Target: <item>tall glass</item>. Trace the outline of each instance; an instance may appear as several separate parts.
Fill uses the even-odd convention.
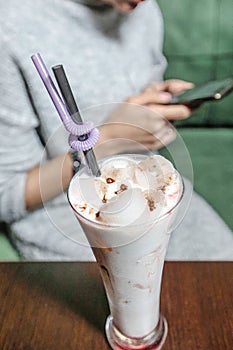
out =
[[[91,246],[99,266],[107,297],[110,309],[110,315],[107,319],[106,324],[106,333],[109,343],[113,349],[121,350],[140,349],[157,350],[162,348],[166,338],[167,332],[167,324],[166,320],[160,313],[160,294],[163,266],[172,227],[179,209],[179,205],[183,197],[183,186],[181,181],[180,195],[177,203],[171,210],[160,217],[152,221],[140,223],[133,223],[129,225],[124,225],[120,222],[116,225],[109,225],[98,222],[91,221],[83,216],[72,203],[72,194],[77,174],[71,182],[68,193],[68,198],[75,214],[80,223]],[[145,156],[139,156],[135,156],[139,160],[145,159]]]

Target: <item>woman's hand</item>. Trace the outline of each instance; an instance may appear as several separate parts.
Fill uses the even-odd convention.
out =
[[[148,108],[139,105],[127,103],[122,103],[115,109],[113,111],[100,128],[101,133],[101,137],[95,149],[97,157],[101,157],[118,153],[136,151],[142,151],[158,149],[172,142],[176,136],[175,128],[164,118],[159,114]]]
[[[190,116],[191,112],[190,108],[183,105],[169,105],[172,95],[176,95],[187,89],[192,88],[194,84],[180,80],[168,80],[163,82],[153,83],[147,86],[141,94],[131,96],[126,99],[125,103],[120,104],[109,116],[101,127],[101,138],[95,150],[97,157],[130,151],[147,150],[153,150],[158,149],[174,141],[176,135],[175,128],[168,121],[184,119]]]
[[[181,80],[176,79],[172,79],[161,82],[156,83],[154,82],[147,86],[141,94],[135,95],[128,98],[125,102],[146,106],[153,111],[158,113],[168,120],[174,120],[185,119],[189,117],[192,113],[191,109],[184,105],[169,105],[170,100],[171,102],[172,95],[178,95],[184,91],[193,88],[194,85],[192,83]]]

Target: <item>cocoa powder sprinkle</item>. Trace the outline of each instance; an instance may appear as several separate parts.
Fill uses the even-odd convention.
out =
[[[121,184],[120,187],[121,190],[124,191],[128,189],[128,186],[124,184]]]
[[[113,193],[118,194],[128,189],[128,186],[124,184],[121,184],[120,187],[121,188]]]
[[[103,203],[106,203],[107,202],[106,195],[105,193],[102,200]]]
[[[85,211],[87,207],[87,205],[82,205],[84,206],[79,206],[80,211]]]
[[[114,183],[115,181],[115,180],[111,178],[107,178],[106,181],[108,184]]]
[[[154,200],[150,199],[148,199],[148,202],[149,210],[152,211],[155,209],[155,204]]]

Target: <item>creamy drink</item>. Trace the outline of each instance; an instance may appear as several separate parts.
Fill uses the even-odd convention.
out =
[[[115,156],[100,162],[101,177],[95,178],[88,176],[84,169],[72,179],[68,193],[70,203],[89,241],[99,265],[109,303],[111,313],[106,324],[107,337],[113,349],[161,349],[166,336],[166,324],[159,312],[161,282],[164,260],[171,230],[183,192],[182,178],[169,161],[158,155],[150,157],[138,155]]]

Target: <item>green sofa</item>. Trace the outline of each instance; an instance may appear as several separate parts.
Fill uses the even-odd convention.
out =
[[[0,223],[0,262],[1,260],[8,261],[17,261],[21,260],[20,257],[20,256],[16,250],[15,250],[7,236],[7,231],[6,226],[2,223]]]
[[[184,79],[199,84],[206,81],[233,75],[232,17],[233,9],[232,0],[225,0],[221,1],[215,0],[158,0],[165,20],[165,39],[164,52],[168,60],[168,68],[164,77]],[[220,102],[205,104],[192,115],[188,120],[177,123],[179,132],[185,142],[191,156],[194,173],[194,188],[199,193],[215,208],[229,226],[233,229],[233,150],[233,94]],[[19,256],[13,248],[4,233],[0,233],[0,260],[18,260]],[[0,226],[0,232],[4,231]]]
[[[165,22],[165,35],[164,52],[168,61],[168,67],[165,75],[165,79],[176,78],[192,81],[197,85],[210,80],[225,78],[233,75],[232,15],[233,11],[233,4],[232,0],[219,1],[215,0],[158,0]],[[192,160],[194,175],[194,188],[199,193],[215,208],[231,229],[233,229],[233,103],[233,93],[221,101],[205,104],[200,108],[187,120],[176,123],[179,132],[187,146]]]

